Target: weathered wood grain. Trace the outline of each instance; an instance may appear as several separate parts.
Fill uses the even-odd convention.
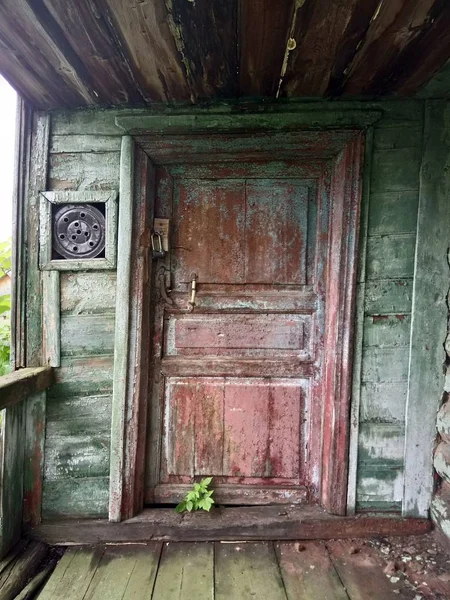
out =
[[[421,144],[414,147],[406,147],[390,149],[385,149],[374,152],[371,176],[372,177],[371,188],[371,193],[392,192],[417,191],[419,184],[419,177],[421,150]]]
[[[411,318],[410,315],[399,314],[397,315],[376,315],[364,317],[364,347],[376,347],[380,348],[389,347],[409,347],[410,339]]]
[[[198,598],[198,600],[212,600],[216,597],[214,593],[215,566],[214,547],[213,543],[187,543],[181,544],[169,543],[164,544],[152,598],[164,598],[164,600],[176,600],[180,598]]]
[[[109,488],[109,477],[90,477],[88,478],[78,478],[60,479],[53,481],[48,481],[44,480],[43,485],[42,514],[44,519],[86,517],[102,518],[107,516],[108,512]]]
[[[399,382],[390,381],[384,382],[364,382],[361,386],[361,405],[360,418],[362,422],[366,421],[392,423],[405,423],[405,417],[407,390],[407,380]]]
[[[58,272],[52,271],[42,272],[43,288],[43,343],[44,347],[43,351],[45,364],[52,367],[60,367],[61,347],[60,296],[60,276]]]
[[[17,404],[25,400],[30,396],[46,389],[53,383],[53,371],[52,367],[39,367],[35,368],[27,368],[4,375],[0,379],[0,410]]]
[[[413,279],[410,278],[406,279],[396,279],[390,280],[388,279],[367,281],[365,289],[365,313],[369,315],[380,315],[407,314],[411,312]]]
[[[61,353],[63,357],[75,356],[84,357],[94,355],[113,355],[114,351],[115,318],[114,315],[95,314],[97,315],[79,314],[77,315],[63,315],[61,319],[61,327],[60,331],[61,341]]]
[[[429,509],[433,484],[430,467],[432,442],[435,436],[435,421],[444,383],[441,368],[445,355],[442,345],[446,336],[448,309],[446,302],[449,275],[447,234],[450,223],[448,207],[449,179],[445,167],[450,155],[450,136],[447,126],[450,111],[445,103],[431,102],[427,104],[424,136],[425,141],[420,190],[412,315],[411,349],[409,367],[410,373],[406,414],[405,471],[405,484],[403,514],[412,516],[425,515]]]
[[[225,600],[229,598],[252,597],[262,598],[266,597],[275,600],[286,600],[285,589],[272,543],[261,543],[229,544],[215,543],[215,599],[220,600]]]
[[[90,315],[99,314],[100,316],[115,315],[116,276],[116,272],[82,272],[70,273],[61,273],[61,311],[62,315]]]
[[[386,279],[399,279],[412,278],[414,274],[414,258],[416,239],[415,234],[406,234],[402,235],[398,235],[370,237],[368,241],[367,252],[367,280]]]
[[[44,544],[40,542],[35,542],[31,541],[26,547],[13,565],[7,576],[0,583],[0,600],[14,600],[20,593],[30,578],[34,576],[40,564],[45,558],[48,552],[48,547]]]
[[[286,594],[288,600],[323,598],[325,600],[348,600],[348,596],[330,559],[325,545],[321,542],[289,543],[279,543],[274,544]]]
[[[122,514],[125,451],[126,441],[126,430],[125,426],[126,416],[127,379],[129,355],[129,320],[130,316],[129,307],[130,302],[133,218],[134,170],[134,142],[131,136],[124,136],[122,142],[120,164],[120,202],[117,259],[117,278],[120,283],[116,296],[116,313],[114,351],[113,389],[112,408],[111,435],[109,513],[110,520],[115,521],[121,520]]]
[[[51,154],[49,158],[49,188],[44,187],[41,189],[48,189],[56,191],[67,191],[110,190],[119,187],[119,168],[120,154],[116,152],[100,152],[96,153],[84,152],[82,153],[71,153]]]
[[[59,520],[45,521],[36,528],[27,530],[30,535],[51,544],[82,544],[106,542],[143,542],[151,539],[155,541],[198,541],[273,540],[326,539],[396,535],[420,534],[429,531],[431,524],[427,519],[408,519],[373,516],[341,517],[329,515],[321,507],[309,505],[295,508],[287,506],[280,510],[280,506],[221,508],[214,508],[211,513],[200,512],[189,514],[179,515],[172,509],[159,508],[142,512],[139,516],[120,523],[111,523],[105,519],[96,521],[91,519],[81,520]],[[87,485],[84,490],[89,493]]]
[[[403,233],[415,233],[417,223],[418,193],[418,189],[413,191],[399,192],[388,192],[372,194],[370,203],[369,228],[372,235],[383,235]]]

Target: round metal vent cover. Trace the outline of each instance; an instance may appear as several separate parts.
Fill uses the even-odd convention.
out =
[[[91,205],[64,205],[55,212],[53,222],[53,244],[54,250],[63,257],[69,259],[81,259],[94,258],[101,254],[105,247],[105,217],[100,210]]]

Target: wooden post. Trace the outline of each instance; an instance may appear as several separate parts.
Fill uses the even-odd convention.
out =
[[[114,362],[111,437],[109,516],[110,521],[118,521],[122,520],[123,487],[126,435],[126,404],[129,346],[130,293],[131,283],[131,259],[133,219],[134,169],[134,143],[131,136],[124,136],[122,139],[120,169],[119,218],[118,229],[117,272],[116,316],[115,331]]]
[[[405,442],[403,514],[407,516],[428,516],[433,486],[432,455],[436,431],[436,414],[443,391],[444,379],[442,366],[445,360],[444,343],[447,331],[448,310],[446,300],[449,284],[449,270],[447,254],[449,245],[450,215],[448,200],[450,193],[450,178],[448,174],[448,165],[450,161],[450,108],[446,101],[427,101],[426,105],[423,160],[420,176],[420,186],[412,312],[411,342],[408,391],[406,413],[406,438]]]

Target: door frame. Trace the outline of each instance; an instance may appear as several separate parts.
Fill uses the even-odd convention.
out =
[[[323,403],[316,419],[320,420],[321,439],[317,442],[314,458],[318,484],[317,495],[320,504],[331,514],[346,515],[349,459],[350,413],[358,240],[362,191],[362,172],[364,156],[365,130],[382,116],[378,111],[348,110],[335,119],[335,127],[331,109],[320,112],[306,111],[284,114],[241,114],[233,123],[219,115],[197,110],[196,114],[131,116],[123,115],[116,118],[117,126],[133,135],[126,135],[122,144],[121,183],[125,193],[121,198],[119,209],[118,272],[122,254],[128,263],[128,287],[118,289],[119,323],[115,330],[127,331],[126,342],[115,348],[114,384],[112,417],[109,516],[110,521],[120,521],[138,514],[144,507],[144,472],[148,382],[142,375],[148,367],[150,314],[148,309],[150,296],[151,264],[149,249],[155,190],[154,166],[189,154],[190,160],[206,161],[212,150],[205,152],[205,145],[222,140],[224,145],[215,150],[214,159],[218,160],[222,152],[229,157],[230,147],[236,161],[241,139],[255,139],[254,154],[264,160],[265,151],[271,159],[278,144],[282,145],[287,135],[295,139],[296,152],[317,163],[323,163],[331,199],[328,268],[325,280],[327,298],[331,298],[338,310],[326,312],[324,346],[325,365],[321,395]],[[121,232],[120,210],[131,211],[133,227]],[[269,133],[273,142],[269,149],[257,140],[261,134],[266,141]],[[123,306],[130,306],[126,318],[123,314]],[[317,129],[323,121],[327,129]],[[129,208],[123,206],[127,194]]]

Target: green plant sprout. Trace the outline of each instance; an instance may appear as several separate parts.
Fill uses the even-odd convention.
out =
[[[212,477],[208,477],[203,479],[202,479],[200,483],[195,483],[192,490],[188,492],[182,501],[175,508],[176,512],[181,513],[186,511],[190,512],[198,510],[203,510],[209,512],[214,503],[214,499],[212,497],[214,490],[207,489],[212,481]]]

